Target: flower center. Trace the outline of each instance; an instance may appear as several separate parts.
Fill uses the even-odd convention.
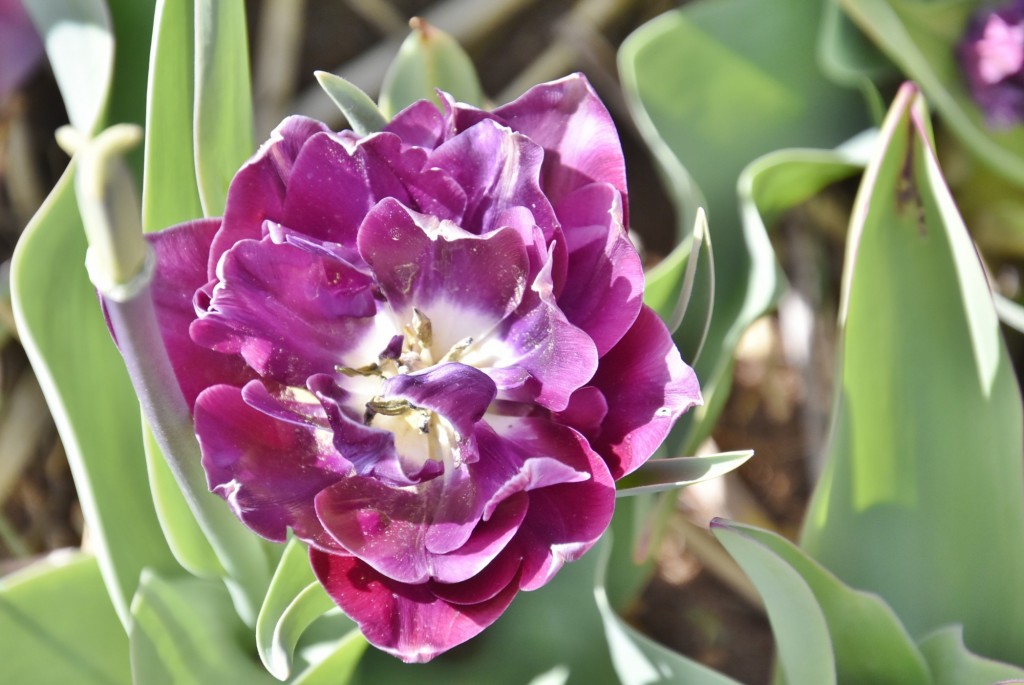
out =
[[[472,392],[473,398],[465,398],[460,393],[459,374],[450,379],[444,369],[456,366],[466,369],[462,364],[448,365],[458,361],[474,342],[472,338],[464,338],[442,354],[433,348],[434,338],[430,319],[418,309],[413,309],[411,318],[392,339],[374,362],[357,368],[338,366],[337,371],[355,382],[361,391],[352,394],[358,397],[351,406],[362,413],[363,424],[393,433],[396,448],[404,461],[411,466],[421,466],[428,460],[444,463],[446,471],[460,466],[465,456],[463,452],[468,442],[471,425],[448,413],[462,413],[458,407],[465,400],[471,405],[478,402],[478,392]]]

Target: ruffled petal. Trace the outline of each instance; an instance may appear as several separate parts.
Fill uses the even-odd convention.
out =
[[[521,589],[532,590],[546,584],[564,563],[577,559],[593,546],[609,525],[614,508],[615,489],[613,480],[603,460],[591,450],[585,439],[574,430],[541,418],[520,418],[496,424],[495,439],[499,449],[532,456],[523,460],[521,470],[492,499],[492,503],[520,491],[529,494],[529,508],[517,534],[509,546],[518,549],[523,557]],[[481,438],[482,458],[491,444]],[[538,458],[531,455],[551,455]]]
[[[467,350],[461,361],[486,371],[496,381],[500,398],[524,402],[534,402],[554,411],[564,411],[573,392],[588,382],[597,368],[598,361],[596,345],[589,335],[568,321],[555,302],[551,279],[552,259],[537,276],[516,312],[509,316],[483,341]]]
[[[176,378],[190,409],[194,406],[197,397],[205,388],[221,383],[239,386],[256,376],[238,356],[222,354],[196,344],[189,335],[189,326],[195,315],[192,302],[195,291],[206,283],[206,259],[214,236],[220,225],[218,219],[208,219],[185,224],[147,235],[156,255],[156,268],[151,286],[151,291],[162,338]]]
[[[517,592],[515,577],[499,592],[482,603],[456,604],[442,600],[432,592],[430,585],[410,585],[397,582],[382,575],[357,559],[310,550],[310,559],[315,574],[332,598],[358,625],[369,642],[406,662],[425,662],[475,636],[492,623],[505,611]]]
[[[222,254],[241,239],[260,239],[263,222],[268,219],[276,221],[282,220],[285,197],[295,161],[306,142],[318,133],[328,132],[329,128],[321,122],[303,116],[290,116],[280,123],[259,150],[236,174],[229,187],[222,229],[214,239],[207,263],[208,280],[214,278],[217,265]]]
[[[645,305],[630,330],[602,360],[591,384],[602,392],[608,407],[607,415],[597,431],[579,427],[589,437],[594,449],[606,459],[613,475],[617,479],[633,471],[649,458],[661,443],[679,416],[689,409],[703,403],[697,379],[692,369],[683,362],[664,324],[652,310]]]
[[[502,226],[500,219],[510,208],[527,207],[548,238],[557,223],[551,204],[540,188],[540,173],[545,151],[528,139],[491,120],[485,120],[443,143],[429,156],[429,165],[446,170],[467,193],[467,209],[461,227],[473,233],[484,234]]]
[[[332,372],[337,365],[352,362],[357,366],[365,361],[347,359],[376,329],[373,317],[376,311],[371,278],[342,261],[288,244],[275,245],[269,237],[261,241],[243,240],[225,253],[218,270],[219,279],[205,312],[191,324],[190,334],[196,343],[220,352],[240,354],[255,371],[290,385],[303,386],[308,375],[320,372]]]
[[[252,381],[246,388],[252,407],[243,397],[243,389],[219,384],[200,393],[195,408],[195,425],[210,489],[225,499],[239,518],[254,531],[271,540],[283,542],[290,527],[299,538],[323,549],[340,550],[339,546],[325,533],[314,510],[313,499],[317,493],[351,473],[351,465],[332,448],[329,432],[317,426],[316,405],[310,404],[309,416],[280,401],[275,401],[259,381]]]
[[[558,305],[569,321],[587,332],[596,344],[599,356],[603,356],[621,339],[638,315],[642,302],[644,279],[641,261],[622,224],[622,205],[620,193],[609,184],[592,184],[576,190],[558,205],[558,214],[568,246],[568,278],[558,298]]]
[[[575,74],[556,81],[535,86],[516,100],[495,110],[494,115],[502,119],[514,130],[523,134],[544,148],[545,152],[542,174],[542,187],[547,197],[555,205],[578,188],[594,182],[608,183],[620,191],[624,199],[627,195],[625,169],[621,147],[612,118],[584,76]]]
[[[386,198],[368,214],[359,234],[359,252],[370,266],[400,326],[410,325],[414,308],[426,316],[431,324],[435,360],[441,359],[453,346],[469,337],[476,338],[489,330],[518,306],[526,283],[528,260],[523,243],[516,231],[509,229],[496,231],[482,237],[470,234],[449,223],[411,211],[395,200]]]

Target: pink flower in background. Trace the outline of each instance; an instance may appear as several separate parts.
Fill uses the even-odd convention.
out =
[[[21,0],[0,0],[0,105],[4,102],[10,95],[21,86],[41,60],[43,53],[42,42],[31,20],[23,6]]]
[[[974,16],[958,48],[958,55],[973,99],[984,112],[990,124],[998,129],[1024,123],[1024,0],[1015,0],[997,9],[986,8]]]
[[[614,505],[614,481],[647,461],[681,413],[701,402],[696,377],[681,359],[662,321],[642,303],[643,276],[640,261],[625,232],[626,184],[620,145],[610,117],[585,79],[578,75],[539,86],[492,113],[444,100],[444,112],[424,100],[399,113],[384,131],[361,138],[297,116],[285,120],[231,183],[225,217],[179,226],[152,236],[158,264],[153,289],[161,330],[179,383],[192,409],[209,483],[250,529],[281,542],[290,530],[309,545],[313,570],[334,600],[358,623],[369,641],[407,661],[425,661],[475,635],[501,615],[518,591],[537,589],[593,545],[609,525]]]

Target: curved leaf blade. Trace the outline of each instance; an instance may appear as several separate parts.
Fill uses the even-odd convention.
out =
[[[449,93],[458,101],[477,106],[482,106],[484,97],[475,69],[469,57],[455,39],[448,34],[422,20],[413,20],[412,25],[413,30],[401,45],[397,54],[384,77],[381,89],[380,109],[388,120],[404,108],[420,99],[427,99],[440,104],[435,88]]]
[[[1020,392],[1001,334],[989,285],[933,155],[924,101],[910,84],[898,95],[881,134],[882,142],[863,179],[851,222],[840,316],[843,344],[833,433],[822,476],[811,502],[803,535],[805,549],[851,586],[878,592],[892,607],[917,638],[943,625],[961,622],[970,648],[989,656],[1024,663],[1024,585],[1024,480],[1020,471],[1024,431]]]
[[[334,102],[345,117],[351,129],[359,136],[364,136],[383,130],[387,124],[387,120],[370,97],[355,85],[343,78],[332,73],[321,71],[316,71],[315,76],[318,82],[330,99]]]
[[[206,216],[223,215],[228,186],[235,173],[254,151],[252,102],[244,2],[240,0],[195,0],[195,68],[194,139],[195,170],[203,211]]]
[[[124,623],[128,624],[128,606],[143,567],[169,571],[178,568],[161,532],[150,496],[142,451],[138,404],[122,361],[113,344],[84,267],[86,240],[74,193],[73,180],[75,165],[73,161],[19,240],[11,265],[12,302],[22,341],[45,396],[66,449],[84,515],[92,527],[98,561],[115,608]]]
[[[714,519],[711,523],[712,532],[740,565],[757,588],[763,598],[776,642],[781,667],[787,682],[796,684],[811,683],[825,685],[836,684],[835,655],[824,613],[807,581],[770,548],[741,529],[720,519]]]
[[[728,529],[751,543],[757,542],[800,575],[814,595],[825,617],[835,657],[835,665],[839,683],[871,683],[875,685],[931,685],[931,674],[923,656],[892,609],[877,595],[851,589],[793,544],[775,533],[739,523],[717,520],[712,524],[715,534]]]
[[[927,636],[920,643],[921,650],[928,662],[934,675],[934,685],[991,685],[995,683],[1024,681],[1024,668],[984,658],[971,653],[964,644],[962,627],[953,625],[942,628]]]
[[[616,496],[623,497],[678,488],[717,478],[737,468],[754,455],[753,449],[699,456],[650,459],[637,470],[618,481]]]
[[[86,554],[57,552],[16,574],[0,580],[0,651],[4,677],[8,682],[53,685],[72,683],[87,685],[126,685],[131,682],[126,634],[114,611],[95,557]]]

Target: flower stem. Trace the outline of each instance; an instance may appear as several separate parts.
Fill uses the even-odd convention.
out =
[[[90,278],[102,297],[108,321],[126,365],[144,415],[191,510],[226,572],[225,580],[241,619],[253,625],[270,579],[269,565],[257,538],[245,531],[220,499],[209,491],[201,464],[201,455],[188,406],[175,377],[157,323],[150,287],[154,269],[154,253],[143,238],[137,205],[126,168],[119,156],[141,137],[123,125],[110,128],[91,141],[77,144],[80,157],[76,190],[90,246],[87,261]]]

